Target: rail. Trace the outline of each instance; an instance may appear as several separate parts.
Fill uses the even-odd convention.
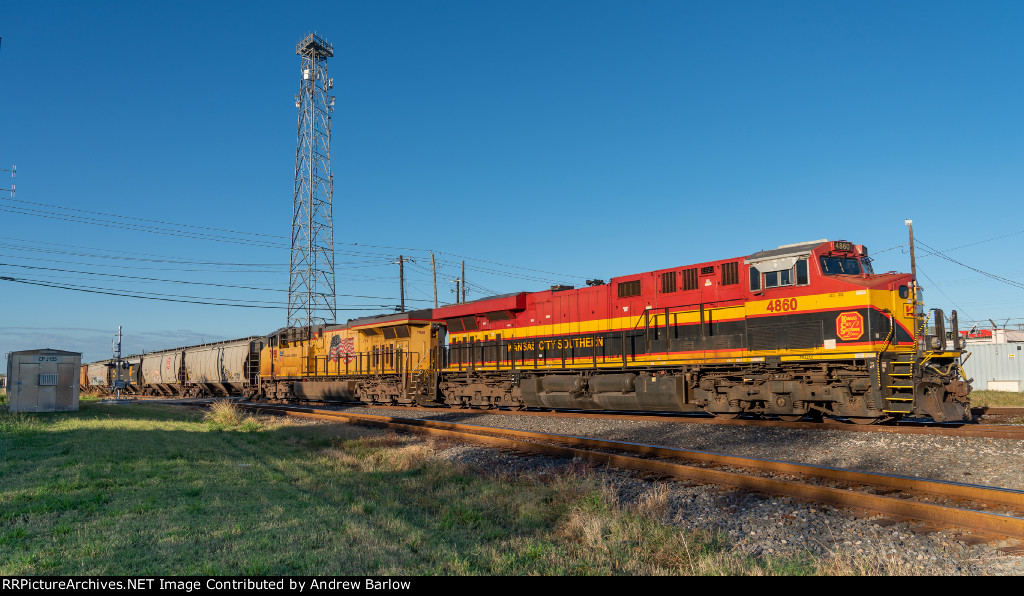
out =
[[[653,472],[700,482],[732,486],[747,490],[817,501],[843,507],[852,507],[939,524],[946,524],[990,534],[1024,538],[1024,519],[1016,515],[1024,506],[1024,491],[825,467],[790,462],[748,458],[666,447],[435,421],[301,408],[282,408],[271,406],[248,406],[261,411],[275,411],[292,416],[325,419],[342,419],[423,434],[437,435],[497,447],[508,448],[561,457],[580,457],[600,464],[646,472]],[[980,509],[996,503],[1013,509],[1012,515],[916,499],[915,493],[924,493],[933,498],[968,500]],[[864,486],[903,491],[902,497],[879,494],[862,490]],[[813,482],[775,478],[772,475],[795,475],[817,479]],[[748,473],[715,468],[719,466],[752,470]],[[846,487],[835,487],[833,483],[843,483]]]

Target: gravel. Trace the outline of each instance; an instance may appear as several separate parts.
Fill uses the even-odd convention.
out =
[[[928,531],[917,526],[816,503],[750,493],[723,487],[668,480],[651,481],[628,471],[603,469],[597,471],[625,505],[639,503],[657,491],[668,491],[668,522],[684,527],[720,531],[727,535],[735,549],[755,555],[836,554],[885,559],[899,572],[924,575],[1024,575],[1024,558],[998,549],[1017,545],[1017,541],[998,541],[978,544],[953,529]],[[421,417],[444,421],[659,445],[726,454],[796,462],[1024,490],[1024,441],[1000,439],[796,429],[688,423],[681,421],[634,421],[516,415],[461,410],[426,413],[397,408],[368,410],[356,407],[353,412],[405,417]],[[442,457],[492,471],[537,474],[549,468],[563,468],[573,462],[458,443],[441,452]]]

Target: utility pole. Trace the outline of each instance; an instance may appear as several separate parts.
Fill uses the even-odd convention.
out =
[[[405,302],[404,279],[404,262],[407,260],[414,263],[413,259],[406,259],[400,254],[398,261],[399,266],[400,284],[400,312],[405,312]]]
[[[436,263],[434,255],[431,250],[431,263],[433,282],[434,306],[435,309],[438,308],[437,283],[436,280]]]
[[[460,285],[461,279],[457,278],[449,281],[456,284],[455,291],[456,303],[460,303]]]
[[[305,338],[311,335],[310,327],[316,325],[336,322],[336,298],[333,231],[333,178],[331,172],[331,113],[336,99],[328,93],[333,87],[333,79],[327,77],[326,61],[333,56],[333,46],[314,34],[309,34],[296,45],[296,54],[301,57],[299,93],[295,97],[295,106],[299,110],[294,182],[288,310],[288,327],[305,327]]]
[[[461,271],[462,291],[462,303],[466,302],[466,294],[465,271],[465,264],[464,260],[461,262],[462,266]]]

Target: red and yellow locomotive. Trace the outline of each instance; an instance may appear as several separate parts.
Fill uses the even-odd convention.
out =
[[[787,420],[829,415],[864,423],[905,416],[927,416],[939,421],[969,420],[968,385],[959,366],[960,346],[947,344],[942,311],[926,314],[910,273],[874,274],[865,248],[845,241],[818,241],[785,246],[741,257],[590,282],[583,288],[556,286],[547,291],[510,294],[405,315],[355,321],[346,326],[322,329],[313,341],[288,340],[286,329],[264,354],[262,373],[271,397],[349,397],[376,403],[442,403],[459,407],[493,407],[708,412],[725,417],[759,413]],[[375,363],[371,343],[355,340],[399,324],[418,330],[403,337],[394,332],[390,349],[417,354],[400,367],[319,365],[329,334],[343,328],[358,344],[349,358]],[[293,368],[272,367],[296,357]],[[934,333],[926,336],[929,318],[934,322]],[[335,390],[313,390],[333,382]]]

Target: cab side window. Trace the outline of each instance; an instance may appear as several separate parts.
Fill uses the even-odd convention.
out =
[[[797,260],[792,268],[760,273],[754,265],[749,268],[750,274],[750,291],[759,291],[763,285],[764,289],[788,286],[809,284],[808,259],[803,258]]]
[[[808,265],[808,259],[801,259],[797,261],[795,268],[796,276],[796,285],[805,285],[809,284]]]

